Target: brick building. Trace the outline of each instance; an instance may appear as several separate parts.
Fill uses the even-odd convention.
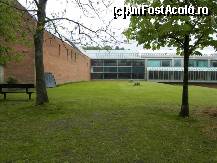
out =
[[[48,32],[45,32],[44,45],[44,62],[45,74],[49,73],[53,75],[55,79],[57,84],[60,84],[69,82],[82,81],[86,81],[90,80],[90,59],[75,46],[62,41],[58,38]],[[12,45],[15,50],[23,55],[22,59],[19,61],[13,61],[8,63],[4,65],[0,65],[0,82],[6,82],[9,77],[12,77],[18,80],[19,83],[35,83],[35,72],[34,51],[33,36],[30,32],[29,40],[30,44],[25,46],[20,44],[16,45]],[[29,15],[27,15],[24,21],[28,20],[29,24],[35,24],[35,20]]]

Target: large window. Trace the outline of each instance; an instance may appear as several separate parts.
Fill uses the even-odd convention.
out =
[[[105,73],[104,75],[104,79],[117,79],[117,74],[115,73]]]
[[[196,60],[190,59],[189,62],[189,67],[208,67],[208,61],[206,60]]]
[[[131,73],[131,67],[118,67],[118,72],[121,73]]]
[[[118,60],[118,66],[131,66],[132,62],[131,60]]]
[[[189,80],[197,81],[195,80],[200,81],[204,81],[208,80],[208,72],[204,71],[189,71]]]
[[[104,66],[117,66],[117,60],[104,60]]]
[[[129,73],[119,73],[118,76],[119,79],[131,79],[131,74]]]
[[[174,80],[183,80],[183,72],[179,71],[174,71]]]
[[[103,72],[103,67],[93,67],[92,70],[92,72]]]
[[[137,73],[144,74],[145,68],[143,67],[133,67],[132,70],[133,73]]]
[[[171,60],[158,60],[150,59],[152,60],[148,60],[148,67],[171,67]]]
[[[211,79],[212,81],[217,80],[217,72],[210,72],[211,76]]]
[[[211,67],[217,67],[217,60],[215,61],[211,61]]]
[[[133,73],[132,76],[133,79],[144,79],[144,74],[141,74]]]
[[[145,66],[145,61],[143,60],[133,60],[132,63],[133,66]]]
[[[91,65],[94,66],[103,66],[103,60],[91,60]]]
[[[174,62],[174,67],[181,67],[181,61],[183,60],[179,59],[175,59]]]
[[[161,66],[164,67],[170,67],[171,65],[171,60],[162,60],[161,62]]]
[[[103,74],[101,73],[93,73],[95,74],[91,74],[91,79],[103,79]]]
[[[117,67],[104,67],[104,72],[117,72]]]
[[[159,60],[148,60],[148,67],[160,67],[161,65],[161,61]]]

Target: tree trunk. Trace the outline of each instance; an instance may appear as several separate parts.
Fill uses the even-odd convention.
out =
[[[189,58],[189,36],[185,36],[184,51],[184,75],[183,84],[182,101],[181,110],[179,114],[182,117],[188,117],[189,115],[189,98],[188,93],[189,95],[188,88],[188,74]]]
[[[37,16],[38,16],[37,26],[36,31],[34,36],[35,54],[35,59],[36,77],[36,105],[41,105],[47,102],[49,102],[47,93],[44,75],[44,70],[43,57],[43,53],[44,35],[45,22],[46,14],[46,0],[39,0]]]

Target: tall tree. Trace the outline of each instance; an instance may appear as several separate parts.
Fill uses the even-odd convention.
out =
[[[109,28],[111,21],[107,25],[104,21],[105,27],[100,27],[96,29],[90,28],[86,26],[80,22],[65,16],[66,8],[61,12],[57,11],[56,13],[50,13],[48,17],[46,13],[46,8],[49,0],[25,0],[29,8],[25,9],[10,4],[9,1],[15,2],[17,0],[0,0],[0,4],[6,4],[7,6],[17,10],[23,13],[30,14],[37,19],[36,27],[33,31],[34,39],[35,51],[36,85],[36,105],[41,105],[45,103],[49,102],[44,76],[43,52],[44,36],[44,31],[47,30],[59,37],[62,41],[66,41],[69,43],[73,42],[80,43],[84,42],[94,44],[92,43],[97,43],[98,40],[105,43],[112,42],[116,40],[111,31],[109,32],[108,28]],[[107,8],[112,4],[103,0],[97,1],[97,2],[90,0],[83,2],[79,0],[71,0],[69,1],[65,1],[65,3],[75,4],[77,8],[80,8],[84,15],[91,16],[95,15],[101,20],[100,14],[101,10],[97,10],[103,6],[98,6],[102,3],[105,8]],[[68,29],[61,24],[65,23],[67,26],[67,23],[74,27],[74,29]],[[66,34],[61,34],[62,29],[66,33],[72,37],[70,38],[65,37]],[[78,37],[75,40],[75,32],[77,32]]]
[[[36,0],[34,1],[37,7],[37,20],[38,18],[37,24],[36,31],[34,35],[35,54],[35,58],[36,76],[36,105],[40,105],[49,101],[48,98],[45,81],[44,74],[43,54],[44,33],[46,21],[46,10],[47,0],[42,0],[36,1]]]
[[[217,49],[217,43],[215,35],[217,31],[217,5],[216,0],[156,0],[148,1],[150,0],[126,0],[126,3],[133,5],[140,5],[144,4],[153,7],[158,7],[170,5],[172,7],[185,7],[185,5],[197,7],[208,7],[209,9],[210,15],[208,16],[199,15],[195,16],[187,15],[156,15],[136,16],[132,16],[129,27],[124,33],[128,39],[138,40],[138,44],[143,44],[144,48],[153,49],[157,49],[164,46],[175,47],[177,48],[177,55],[184,55],[184,73],[183,86],[182,101],[181,110],[179,115],[183,117],[189,116],[188,78],[188,70],[189,56],[200,53],[196,50],[199,48],[203,48],[209,46],[211,46]]]

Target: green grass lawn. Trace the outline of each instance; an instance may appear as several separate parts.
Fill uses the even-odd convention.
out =
[[[206,163],[211,162],[217,162],[217,118],[203,113],[203,110],[212,109],[217,109],[217,89],[206,88],[195,86],[190,86],[190,118],[182,119],[177,116],[180,109],[181,95],[182,90],[181,86],[143,82],[139,86],[135,86],[127,81],[93,81],[70,84],[47,90],[49,91],[50,103],[44,106],[38,107],[34,106],[34,101],[27,101],[27,95],[22,94],[8,95],[8,101],[0,100],[0,162],[73,162],[81,163],[86,162],[112,163],[132,162],[138,163],[149,162],[184,162],[195,163],[202,162]]]

